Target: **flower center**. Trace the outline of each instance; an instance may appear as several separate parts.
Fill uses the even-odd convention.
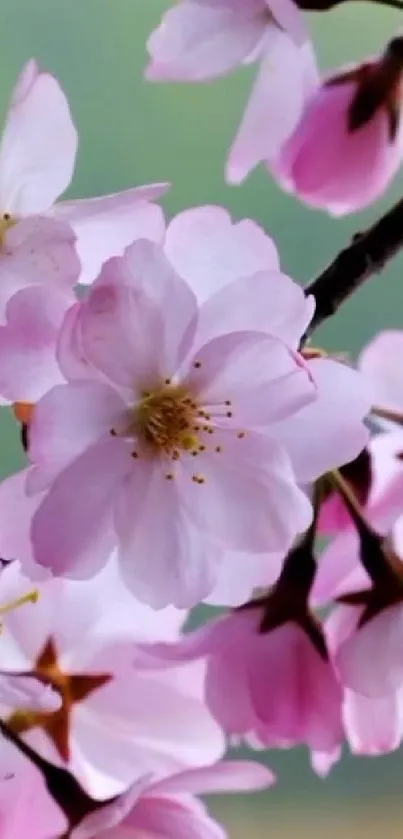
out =
[[[143,397],[136,411],[133,430],[137,431],[141,439],[155,451],[172,456],[178,450],[190,451],[198,445],[197,431],[198,431],[197,421],[199,414],[197,406],[187,389],[181,385],[173,385],[167,379],[164,384],[153,391],[144,393]]]
[[[4,249],[5,239],[6,235],[9,229],[13,227],[17,223],[17,219],[13,218],[10,213],[4,212],[0,217],[0,250]]]

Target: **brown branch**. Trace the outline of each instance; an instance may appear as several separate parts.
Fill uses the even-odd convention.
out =
[[[341,251],[332,263],[313,281],[304,290],[306,295],[313,295],[316,301],[316,308],[314,316],[302,341],[302,345],[314,331],[338,311],[339,307],[373,275],[382,271],[385,266],[403,247],[403,198],[377,222],[365,232],[357,234],[350,245]]]

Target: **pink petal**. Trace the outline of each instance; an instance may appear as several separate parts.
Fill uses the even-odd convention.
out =
[[[35,467],[35,479],[31,475],[29,482],[31,491],[42,489],[52,480],[72,461],[80,455],[91,445],[108,435],[122,415],[125,409],[125,405],[118,393],[106,384],[88,381],[56,386],[40,400],[35,409],[30,429],[30,457]]]
[[[179,499],[175,480],[166,480],[165,473],[172,467],[139,459],[134,462],[132,474],[120,498],[115,523],[120,543],[120,559],[123,578],[137,598],[158,609],[171,604],[183,609],[195,605],[205,598],[214,586],[217,565],[222,553],[222,549],[209,543],[192,523]]]
[[[316,398],[315,386],[304,363],[279,340],[263,333],[249,332],[240,332],[217,337],[196,352],[195,360],[190,362],[191,371],[184,382],[198,397],[200,404],[207,409],[217,427],[225,429],[232,428],[266,427],[270,423],[275,423],[298,411]],[[227,401],[231,403],[229,413],[226,408]]]
[[[190,769],[161,782],[157,785],[158,793],[168,795],[184,793],[201,794],[208,794],[228,792],[240,792],[264,789],[272,785],[275,781],[275,777],[269,769],[258,762],[235,760],[224,760],[214,765],[201,769]]]
[[[304,21],[303,15],[297,5],[291,0],[266,0],[267,5],[280,28],[284,30],[292,37],[296,44],[303,44],[307,39],[308,35],[307,28]]]
[[[62,702],[60,693],[56,691],[49,685],[44,685],[33,677],[22,674],[14,674],[0,673],[0,698],[2,705],[6,705],[10,707],[16,707],[33,711],[36,710],[47,712],[53,712],[58,710],[61,706]]]
[[[296,47],[289,35],[273,24],[268,30],[264,47],[265,50],[258,77],[250,98],[238,133],[231,150],[227,166],[227,180],[231,183],[240,183],[259,162],[274,158],[278,153],[282,145],[290,135],[299,120],[307,96],[306,81],[307,66],[312,64],[312,55]]]
[[[2,210],[18,216],[39,213],[49,209],[58,196],[69,186],[73,172],[77,147],[77,135],[65,94],[56,79],[48,73],[40,72],[34,62],[29,62],[22,71],[12,98],[0,147],[0,193]]]
[[[196,342],[202,345],[215,336],[236,331],[251,330],[267,333],[279,339],[292,348],[296,350],[313,314],[314,302],[312,296],[305,297],[301,288],[287,276],[277,271],[261,272],[234,280],[209,298],[201,307]]]
[[[263,651],[256,651],[256,660],[249,660],[250,687],[256,713],[262,724],[262,732],[267,728],[267,742],[304,742],[316,751],[330,751],[339,745],[342,736],[341,717],[341,691],[330,663],[324,660],[300,627],[289,622],[266,635]],[[266,667],[260,667],[263,659]]]
[[[19,560],[23,567],[27,566],[30,570],[33,562],[32,547],[30,536],[31,519],[40,501],[40,496],[32,498],[27,495],[25,488],[28,470],[22,470],[0,482],[0,557],[6,560]],[[4,588],[4,576],[2,571],[1,581]]]
[[[352,753],[358,755],[368,755],[375,756],[393,751],[399,747],[402,736],[398,697],[395,693],[377,698],[368,698],[346,689],[344,703],[344,723],[347,737]]]
[[[112,548],[113,538],[110,531],[111,515],[116,497],[131,467],[130,453],[122,441],[115,438],[93,445],[59,475],[33,517],[31,534],[35,560],[41,565],[60,575],[67,574],[80,579],[92,576],[104,563]]]
[[[356,692],[372,698],[376,698],[395,691],[403,685],[403,636],[402,629],[403,613],[402,604],[385,609],[362,627],[353,632],[338,648],[335,660],[338,671],[343,684]]]
[[[308,365],[317,388],[317,398],[299,412],[278,424],[272,433],[289,451],[297,479],[300,483],[307,483],[334,468],[348,462],[356,457],[368,441],[369,433],[363,422],[371,407],[371,400],[365,380],[360,374],[343,364],[327,359],[317,359],[312,361]]]
[[[128,248],[123,258],[108,261],[83,310],[81,320],[81,344],[87,359],[100,369],[102,373],[122,386],[139,392],[152,386],[157,381],[171,376],[187,350],[194,333],[197,311],[196,299],[186,283],[175,274],[160,248],[150,242],[140,241]]]
[[[138,799],[143,791],[149,786],[150,779],[148,775],[144,775],[144,777],[135,782],[127,791],[120,795],[111,802],[106,804],[98,810],[85,817],[70,835],[70,839],[91,839],[116,827],[117,828],[135,806]]]
[[[403,376],[399,361],[403,352],[403,331],[397,330],[385,330],[377,335],[363,350],[358,360],[359,368],[367,379],[372,389],[374,404],[397,411],[403,411]]]
[[[165,14],[159,27],[151,34],[147,46],[152,61],[146,71],[146,77],[150,80],[189,81],[197,82],[227,73],[241,63],[258,46],[266,27],[265,3],[258,0],[251,0],[246,4],[237,2],[197,3],[190,0],[185,0]]]
[[[59,329],[67,309],[74,299],[56,290],[39,287],[30,287],[16,293],[8,303],[6,312],[7,326],[0,326],[0,393],[12,402],[20,402],[35,403],[44,393],[64,380],[56,358],[56,345]]]
[[[207,810],[201,803],[189,797],[188,799],[152,796],[139,801],[135,809],[127,820],[128,828],[132,830],[134,835],[152,837],[158,837],[158,839],[206,839],[227,839],[224,831],[208,814]]]
[[[357,532],[350,530],[333,539],[321,554],[318,570],[311,593],[312,601],[315,605],[324,605],[348,592],[357,591],[368,588],[370,584],[369,578],[359,561],[359,542]]]
[[[251,432],[245,439],[238,440],[236,435],[220,432],[221,454],[205,452],[196,465],[193,458],[180,461],[181,470],[177,472],[180,497],[190,517],[198,527],[222,541],[229,549],[254,552],[287,551],[298,533],[303,532],[309,525],[312,513],[310,503],[306,495],[296,486],[286,453],[268,437]],[[201,473],[205,480],[201,485],[191,480],[195,472]]]
[[[71,229],[65,224],[55,220],[38,216],[33,216],[19,222],[8,230],[5,239],[5,244],[0,255],[0,318],[4,317],[3,312],[8,299],[19,290],[31,285],[53,287],[64,292],[70,291],[77,281],[80,269],[80,265],[75,249],[75,237]]]
[[[227,210],[217,206],[205,206],[193,208],[178,214],[170,223],[167,229],[164,250],[170,262],[178,273],[192,288],[200,302],[205,300],[218,291],[240,277],[252,276],[260,271],[279,271],[278,255],[274,242],[256,223],[248,218],[234,224]]]
[[[97,198],[63,202],[55,206],[53,210],[54,216],[70,224],[77,236],[77,250],[82,266],[82,270],[79,279],[80,283],[91,283],[99,272],[103,263],[111,257],[121,255],[126,247],[138,239],[148,239],[159,242],[163,240],[165,227],[163,213],[160,207],[152,203],[167,191],[168,184],[156,184],[148,186],[135,188]]]
[[[110,803],[107,803],[102,807],[84,818],[80,824],[74,829],[70,835],[70,839],[90,839],[118,827],[125,818],[131,811],[135,805],[141,794],[147,787],[151,779],[147,774],[131,785],[128,791],[119,796]]]
[[[224,556],[217,569],[218,576],[213,590],[205,600],[209,605],[238,607],[250,600],[255,589],[266,587],[273,584],[277,579],[282,568],[284,557],[282,552],[269,554],[259,553],[245,553],[226,550]]]

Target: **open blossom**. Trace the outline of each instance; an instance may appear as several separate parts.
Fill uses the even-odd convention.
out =
[[[109,261],[85,302],[76,311],[75,329],[60,350],[60,364],[70,383],[54,388],[36,407],[30,435],[30,456],[33,466],[28,482],[29,492],[49,489],[33,518],[32,536],[36,560],[56,572],[82,576],[99,567],[110,548],[111,529],[116,533],[123,576],[136,595],[157,607],[168,603],[187,607],[207,597],[214,588],[220,554],[233,550],[248,553],[286,552],[296,536],[310,522],[311,506],[296,483],[314,478],[336,461],[356,454],[368,437],[361,421],[369,406],[358,375],[344,366],[326,361],[309,366],[295,350],[312,306],[289,279],[278,273],[256,275],[228,284],[200,308],[189,286],[177,277],[156,246],[142,241],[128,249],[124,258]],[[241,323],[248,293],[257,301]],[[342,415],[336,413],[338,380],[343,402]],[[231,323],[233,309],[238,309],[238,324]],[[317,435],[318,423],[324,424],[323,434]],[[264,332],[262,310],[268,313]],[[255,310],[258,330],[252,329]],[[79,492],[87,483],[91,491]]]
[[[221,758],[224,744],[220,730],[203,703],[203,667],[177,675],[167,670],[150,673],[133,664],[136,638],[143,643],[172,634],[172,612],[153,614],[135,602],[122,587],[114,566],[110,564],[99,577],[90,583],[50,580],[38,584],[39,599],[33,608],[22,607],[9,613],[6,630],[0,635],[0,669],[11,675],[20,673],[54,689],[61,697],[60,707],[42,709],[3,703],[0,695],[2,717],[11,731],[23,738],[40,754],[56,765],[68,768],[94,798],[102,800],[122,792],[139,777],[150,773],[156,779],[191,766],[201,766]],[[12,578],[21,574],[14,564],[2,573]]]
[[[202,658],[207,660],[206,683],[206,699],[209,707],[228,735],[242,735],[253,744],[268,747],[281,747],[304,743],[318,753],[332,753],[342,741],[341,706],[342,694],[333,669],[323,649],[316,646],[314,641],[302,627],[292,620],[267,631],[261,628],[262,610],[257,605],[216,620],[190,634],[176,644],[158,644],[150,648],[151,653],[168,662],[180,662]]]
[[[227,176],[230,181],[238,183],[261,161],[271,159],[291,133],[301,115],[305,101],[317,84],[316,65],[300,11],[291,0],[215,0],[183,0],[166,13],[160,25],[151,35],[148,45],[151,60],[146,72],[149,80],[199,82],[227,74],[237,67],[255,61],[260,61],[260,70],[229,158]]]
[[[295,130],[283,147],[272,168],[282,185],[313,206],[324,208],[334,215],[340,215],[358,210],[368,205],[384,192],[400,165],[403,154],[403,136],[401,114],[401,92],[403,61],[403,38],[395,38],[379,60],[370,60],[329,77],[311,97]]]
[[[111,256],[122,252],[125,247],[137,237],[158,239],[163,235],[164,223],[160,208],[150,203],[166,191],[166,185],[152,185],[94,199],[55,203],[69,185],[73,174],[77,147],[77,134],[65,95],[55,78],[39,69],[35,61],[30,61],[24,67],[12,96],[0,146],[0,237],[6,252],[15,251],[15,239],[19,237],[19,262],[14,256],[13,275],[21,264],[24,255],[27,284],[32,281],[28,269],[36,268],[36,275],[48,266],[40,252],[32,267],[30,263],[30,249],[35,243],[33,236],[36,230],[49,238],[46,249],[49,274],[52,266],[52,236],[57,239],[57,231],[72,228],[77,237],[77,250],[82,266],[80,281],[87,282],[95,277],[103,261]],[[5,259],[4,254],[0,259],[0,273]],[[47,215],[53,216],[53,221],[42,219]]]

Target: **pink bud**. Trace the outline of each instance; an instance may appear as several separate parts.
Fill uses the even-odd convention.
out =
[[[403,145],[402,140],[400,94],[402,82],[403,58],[403,38],[394,38],[380,58],[354,67],[327,79],[310,99],[292,136],[284,146],[273,166],[274,172],[285,188],[298,194],[301,199],[314,206],[326,209],[333,215],[341,215],[361,209],[379,197],[389,185],[401,162]]]

